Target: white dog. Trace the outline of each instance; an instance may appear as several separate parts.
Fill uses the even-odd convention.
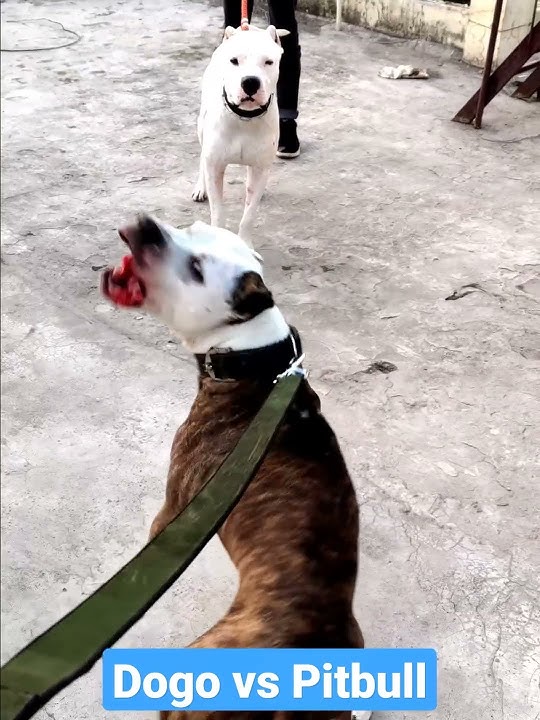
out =
[[[282,49],[280,39],[289,32],[270,26],[264,31],[249,25],[249,30],[226,28],[223,41],[215,51],[203,76],[200,114],[198,121],[198,134],[201,150],[199,178],[192,196],[197,203],[209,199],[212,226],[224,227],[223,187],[225,170],[229,164],[247,165],[245,206],[239,229],[239,236],[250,244],[256,212],[267,182],[269,171],[276,153],[279,133],[279,116],[276,93]]]

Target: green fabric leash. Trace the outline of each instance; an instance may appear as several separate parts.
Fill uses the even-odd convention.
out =
[[[168,526],[134,558],[106,583],[70,613],[24,648],[1,668],[1,720],[28,720],[56,694],[77,678],[89,671],[105,650],[116,642],[165,592],[186,569],[221,526],[240,499],[263,460],[268,448],[296,393],[302,378],[298,373],[280,379],[238,443],[202,489]]]

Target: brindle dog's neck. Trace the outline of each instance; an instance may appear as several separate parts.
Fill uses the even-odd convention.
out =
[[[218,381],[206,376],[198,376],[198,392],[193,405],[203,407],[214,414],[217,420],[227,418],[229,422],[236,422],[247,417],[251,419],[259,411],[275,386],[272,380],[263,380]]]
[[[205,352],[195,354],[200,376],[224,383],[248,381],[260,384],[273,383],[280,377],[289,372],[301,372],[300,368],[303,358],[302,347],[300,337],[296,329],[288,326],[286,334],[278,340],[244,349],[220,348],[211,348]]]
[[[244,408],[248,415],[254,414],[258,411],[269,395],[274,385],[271,381],[253,381],[249,380],[233,381],[218,381],[206,376],[199,375],[198,382],[198,393],[194,403],[202,402],[216,409],[221,408],[227,415],[231,414],[235,415],[238,407]],[[226,410],[224,406],[229,406],[231,410]]]
[[[190,421],[196,424],[205,434],[220,433],[230,434],[237,441],[263,405],[274,387],[273,381],[266,380],[254,381],[220,382],[207,377],[199,377],[199,389],[190,413]],[[320,412],[321,405],[319,397],[306,380],[303,379],[281,425],[280,436],[293,434],[299,446],[308,445],[322,433],[326,442],[329,429]]]
[[[223,350],[196,355],[199,370],[198,391],[189,415],[176,439],[182,445],[182,452],[187,451],[195,440],[199,445],[207,444],[209,451],[208,461],[200,459],[198,464],[215,467],[219,465],[227,454],[231,452],[265,402],[275,386],[275,379],[303,356],[299,335],[294,328],[289,328],[289,333],[285,338],[267,345],[245,350]],[[284,444],[290,454],[318,458],[318,449],[308,451],[311,444],[321,439],[320,448],[327,448],[329,443],[333,445],[333,434],[320,414],[320,401],[304,377],[272,443],[273,450]]]

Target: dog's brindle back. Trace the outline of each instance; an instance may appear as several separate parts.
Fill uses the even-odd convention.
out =
[[[304,380],[263,462],[241,500],[221,529],[219,536],[239,572],[239,588],[229,611],[217,624],[189,646],[201,648],[363,648],[363,637],[351,610],[357,570],[358,510],[354,489],[334,433],[320,413],[319,398]],[[204,377],[199,382],[199,391],[189,415],[174,439],[164,505],[152,524],[151,538],[160,532],[200,489],[206,480],[232,450],[270,392],[272,384],[247,381],[220,382]],[[173,720],[211,717],[226,720],[239,713],[206,713],[187,711],[166,711],[161,713],[161,720]],[[310,717],[313,713],[240,713],[244,718],[267,715],[275,718]],[[327,718],[339,713],[326,713]]]

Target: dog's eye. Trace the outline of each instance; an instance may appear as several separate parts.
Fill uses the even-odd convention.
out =
[[[265,65],[270,66],[274,64],[274,61],[272,60],[266,60],[265,63]]]
[[[238,58],[234,57],[230,59],[231,64],[238,66],[239,64]]]
[[[190,273],[192,277],[196,282],[200,283],[204,283],[204,277],[202,269],[202,264],[200,259],[196,256],[191,256],[188,265]]]

